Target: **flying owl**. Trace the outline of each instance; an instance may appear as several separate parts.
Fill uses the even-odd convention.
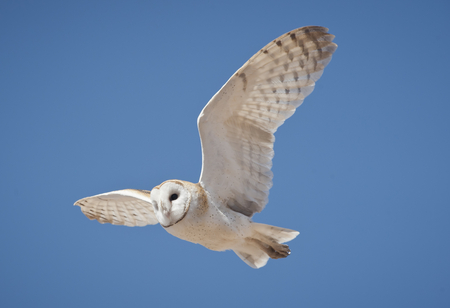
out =
[[[285,243],[295,238],[300,232],[279,227],[253,222],[251,218],[254,214],[262,211],[267,203],[273,176],[271,172],[275,132],[313,90],[316,82],[321,76],[337,47],[326,27],[308,26],[290,31],[269,43],[246,62],[211,99],[200,113],[197,121],[202,147],[202,170],[198,184],[180,180],[168,180],[150,190],[124,189],[81,199],[75,203],[89,219],[117,225],[136,226],[159,224],[172,235],[215,251],[233,250],[244,262],[253,268],[263,267],[269,259],[286,258],[291,252]]]

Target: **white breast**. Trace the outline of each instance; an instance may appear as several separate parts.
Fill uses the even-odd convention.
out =
[[[250,219],[242,214],[231,211],[221,212],[216,202],[206,193],[202,195],[198,194],[193,194],[189,210],[184,219],[172,226],[165,228],[167,232],[175,236],[184,240],[202,245],[211,250],[220,251],[231,249],[237,244],[250,234]]]

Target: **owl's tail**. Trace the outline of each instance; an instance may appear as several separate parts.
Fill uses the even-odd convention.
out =
[[[265,266],[269,258],[275,259],[287,257],[290,253],[289,245],[284,245],[283,243],[290,241],[296,237],[299,233],[299,232],[293,230],[257,223],[252,222],[252,236],[245,238],[244,242],[232,250],[243,260],[243,261],[253,268],[259,268]]]

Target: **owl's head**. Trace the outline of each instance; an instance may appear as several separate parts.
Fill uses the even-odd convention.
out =
[[[171,226],[182,220],[185,216],[189,208],[191,200],[191,193],[189,188],[184,185],[183,181],[173,180],[169,180],[153,188],[151,192],[151,202],[157,219],[162,226],[166,228]]]

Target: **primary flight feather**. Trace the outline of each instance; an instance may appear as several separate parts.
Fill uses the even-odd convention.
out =
[[[186,181],[169,180],[155,187],[151,191],[130,189],[115,191],[81,199],[75,203],[88,218],[119,225],[140,226],[159,223],[172,235],[217,251],[232,250],[251,267],[259,268],[265,265],[269,258],[286,258],[291,252],[285,243],[295,238],[299,233],[293,230],[252,222],[253,213],[261,212],[267,203],[273,177],[272,168],[274,133],[314,89],[315,82],[319,79],[337,47],[332,41],[334,37],[325,27],[309,26],[293,30],[272,41],[253,56],[234,74],[206,105],[198,117],[198,126],[202,146],[203,164],[199,183],[195,184]]]

